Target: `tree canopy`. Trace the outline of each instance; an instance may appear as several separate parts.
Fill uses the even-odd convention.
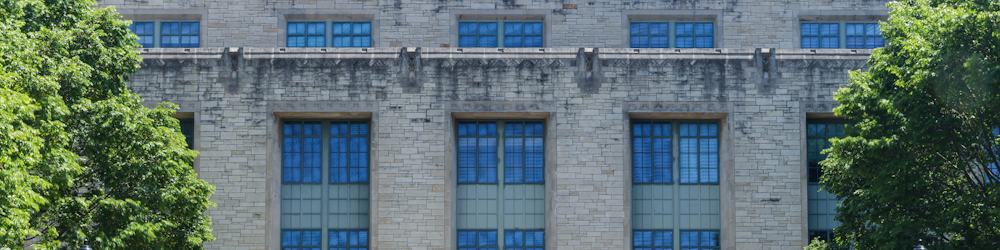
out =
[[[821,181],[828,192],[842,198],[836,218],[842,223],[835,231],[837,245],[853,245],[859,249],[910,249],[922,238],[929,249],[1000,249],[1000,180],[995,169],[1000,160],[996,128],[1000,125],[1000,42],[1000,2],[987,0],[905,0],[888,4],[892,10],[887,24],[881,25],[886,47],[875,50],[869,59],[870,70],[851,72],[849,86],[838,91],[835,98],[842,104],[834,112],[856,122],[845,138],[832,140]]]
[[[214,204],[208,200],[215,188],[197,178],[190,164],[198,153],[187,148],[176,119],[171,118],[177,106],[165,103],[154,109],[144,108],[138,95],[131,93],[126,86],[127,79],[139,66],[136,36],[129,33],[128,24],[111,8],[93,8],[96,2],[71,0],[0,0],[0,209],[0,249],[20,249],[32,244],[35,249],[77,249],[86,238],[97,249],[201,249],[203,241],[212,240],[206,209]]]

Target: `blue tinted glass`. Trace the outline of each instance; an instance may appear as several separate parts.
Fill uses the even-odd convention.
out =
[[[459,46],[462,47],[477,47],[478,43],[478,37],[474,36],[460,36],[459,41]]]
[[[683,231],[682,230],[680,240],[681,238],[681,246],[699,246],[699,236],[698,232],[687,231]]]
[[[497,33],[497,23],[480,23],[479,26],[479,34],[482,35],[496,35]]]
[[[649,38],[650,37],[644,36],[638,37],[634,36],[632,37],[631,38],[631,44],[630,46],[634,48],[645,48],[650,47]]]
[[[504,34],[507,35],[519,35],[524,34],[524,23],[517,23],[509,22],[504,24]]]
[[[497,47],[497,37],[495,36],[480,36],[479,39],[479,47]]]
[[[320,35],[325,34],[325,23],[308,23],[307,28],[307,33],[309,34]]]
[[[496,246],[497,244],[497,233],[494,231],[481,231],[479,232],[478,233],[479,237],[478,238],[478,246]]]
[[[333,47],[351,47],[351,37],[349,36],[334,36],[333,39]]]
[[[360,35],[367,35],[371,34],[371,23],[367,22],[363,22],[365,23],[354,23],[353,26],[353,34]]]
[[[541,47],[543,46],[542,37],[540,36],[528,36],[524,38],[524,47]]]
[[[879,28],[879,24],[875,23],[877,24],[865,24],[865,35],[874,36],[881,36],[881,33]]]
[[[287,42],[286,46],[289,47],[304,47],[305,45],[305,37],[299,36],[290,36],[287,38]]]
[[[819,35],[819,24],[802,24],[801,27],[801,32],[803,36],[814,36]]]
[[[820,43],[819,41],[819,37],[802,37],[802,48],[819,48]]]
[[[695,26],[694,34],[703,35],[712,35],[713,33],[713,24],[709,23],[696,23]]]
[[[458,234],[458,245],[461,246],[476,246],[476,231],[459,231]]]
[[[332,33],[334,34],[345,35],[351,34],[351,23],[333,23],[332,29]]]
[[[849,48],[865,48],[865,38],[863,37],[847,37],[847,42],[846,47]]]
[[[837,36],[839,33],[839,24],[820,24],[820,35],[827,36]]]
[[[507,47],[521,47],[523,46],[522,41],[523,41],[523,37],[519,36],[507,36],[504,41],[504,45]]]
[[[821,37],[820,46],[822,48],[839,48],[839,37]]]
[[[631,23],[630,26],[630,34],[635,35],[648,35],[649,33],[649,23]]]
[[[309,36],[307,39],[307,46],[310,47],[324,47],[325,45],[325,37],[321,36]]]
[[[649,26],[649,34],[652,35],[668,35],[669,23],[650,23]]]
[[[713,41],[713,37],[696,37],[695,40],[695,47],[698,48],[710,48],[714,47]]]
[[[459,30],[459,34],[470,35],[474,35],[478,33],[478,23],[460,23]]]
[[[541,22],[532,22],[530,23],[525,23],[524,26],[524,34],[529,35],[542,35],[543,33],[543,26]]]
[[[875,48],[884,47],[884,39],[881,37],[868,37],[866,40],[866,48]]]
[[[690,35],[694,33],[694,24],[692,23],[677,23],[675,26],[676,34],[679,35]]]
[[[668,48],[669,46],[669,37],[667,36],[655,36],[649,38],[649,42],[648,47],[653,48]]]
[[[851,36],[857,36],[864,35],[864,24],[847,24],[846,27],[846,35]]]
[[[676,41],[675,46],[678,48],[693,48],[694,46],[694,37],[676,37]]]

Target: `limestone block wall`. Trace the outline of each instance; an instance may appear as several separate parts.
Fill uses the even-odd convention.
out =
[[[836,1],[829,0],[783,1],[708,0],[704,1],[678,0],[644,0],[622,1],[600,0],[474,0],[452,1],[366,0],[211,0],[199,1],[177,0],[97,0],[99,7],[113,6],[129,20],[189,20],[193,19],[202,21],[202,47],[273,47],[284,46],[285,20],[364,20],[373,22],[373,47],[405,46],[410,47],[457,47],[457,24],[459,20],[509,20],[542,19],[545,23],[546,47],[568,48],[587,47],[628,48],[628,20],[663,21],[710,21],[715,23],[716,48],[799,48],[799,21],[865,21],[884,20],[888,12],[885,0],[858,0]]]
[[[870,50],[730,49],[545,49],[371,48],[230,48],[142,49],[143,67],[131,77],[130,88],[151,105],[164,100],[181,104],[180,112],[193,115],[196,122],[195,148],[201,151],[195,166],[200,177],[218,188],[212,200],[220,205],[209,211],[216,241],[205,243],[209,249],[279,249],[280,155],[278,125],[282,119],[309,118],[359,118],[372,120],[371,197],[371,249],[455,249],[456,183],[454,120],[466,118],[543,118],[546,123],[546,249],[628,249],[631,242],[630,146],[629,125],[630,118],[720,119],[720,176],[723,249],[800,249],[806,242],[804,125],[807,114],[832,112],[832,92],[846,84],[846,71],[864,68]]]

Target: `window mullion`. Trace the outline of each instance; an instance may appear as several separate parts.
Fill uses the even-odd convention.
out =
[[[846,32],[846,22],[844,21],[840,21],[838,29],[840,30],[838,31],[839,37],[839,48],[846,48],[847,35]]]
[[[320,223],[321,227],[320,238],[320,249],[327,249],[329,244],[329,224],[328,226],[329,209],[327,205],[330,203],[329,195],[329,155],[330,149],[329,147],[330,135],[329,131],[330,121],[322,121],[321,124],[321,167],[321,210]]]
[[[676,39],[676,30],[675,21],[669,21],[667,33],[668,33],[668,48],[673,48],[677,47],[675,39]]]
[[[161,26],[160,28],[161,22],[158,20],[153,22],[154,24],[154,33],[153,37],[154,39],[153,43],[153,47],[161,47],[160,40],[161,42]]]
[[[672,157],[677,160],[672,161],[672,184],[673,198],[671,204],[673,210],[671,214],[672,222],[671,228],[672,232],[671,234],[674,249],[679,249],[680,235],[680,230],[678,226],[680,223],[680,199],[681,195],[680,188],[680,180],[681,176],[680,169],[681,162],[680,137],[679,139],[680,122],[676,121],[671,121],[672,153]]]
[[[504,129],[505,125],[505,121],[498,121],[497,124],[497,169],[498,191],[497,197],[498,201],[497,216],[498,220],[497,223],[498,227],[497,232],[497,246],[500,250],[504,249],[504,221],[505,193],[505,182],[504,161],[505,157],[503,157],[505,153],[505,133]]]
[[[504,33],[505,35],[504,28],[504,20],[503,22],[502,20],[497,22],[497,42],[498,48],[504,48]],[[522,43],[523,45],[523,41],[522,39]]]

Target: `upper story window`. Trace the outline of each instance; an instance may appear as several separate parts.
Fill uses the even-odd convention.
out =
[[[139,37],[138,42],[143,47],[147,48],[154,47],[154,39],[155,33],[154,22],[133,22],[129,27],[130,30]]]
[[[880,28],[878,23],[846,23],[847,48],[873,48],[884,47],[884,40],[881,33]]]
[[[372,47],[372,26],[371,22],[343,22],[327,21],[325,22],[288,22],[287,26],[286,43],[287,47]]]
[[[326,47],[326,22],[289,22],[287,26],[287,47]]]
[[[882,38],[878,23],[852,23],[841,22],[837,23],[801,23],[801,44],[802,48],[876,48],[884,46],[884,39]]]
[[[152,47],[200,47],[200,22],[179,22],[157,21],[147,22],[134,22],[129,27],[132,32],[139,36],[139,42],[142,46],[147,48]]]
[[[630,22],[630,45],[634,48],[710,48],[714,47],[714,23],[708,22]]]
[[[544,47],[543,36],[543,22],[512,22],[499,21],[495,22],[463,22],[459,23],[459,47]]]

